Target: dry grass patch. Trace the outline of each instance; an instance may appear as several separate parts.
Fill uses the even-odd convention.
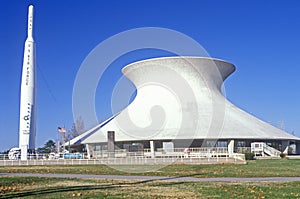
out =
[[[35,198],[39,197],[44,198],[125,198],[208,198],[300,198],[300,192],[298,188],[300,186],[300,182],[280,183],[272,183],[268,182],[256,183],[219,183],[183,182],[150,181],[98,180],[68,179],[48,178],[40,178],[34,177],[30,178],[24,177],[2,177],[0,181],[3,190],[0,194],[0,198],[13,198],[18,197],[31,198]]]

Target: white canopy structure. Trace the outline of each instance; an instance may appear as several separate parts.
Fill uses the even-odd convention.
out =
[[[159,142],[173,142],[175,146],[184,147],[187,143],[196,147],[200,147],[205,145],[205,141],[218,140],[226,141],[228,146],[234,147],[238,142],[255,141],[275,142],[281,145],[282,150],[292,143],[299,143],[300,139],[255,117],[237,107],[227,100],[222,91],[223,81],[236,70],[233,64],[218,59],[198,57],[166,57],[146,60],[133,63],[125,67],[122,71],[125,76],[134,83],[137,89],[137,93],[136,97],[130,105],[119,113],[103,123],[79,136],[71,141],[72,144],[86,144],[94,146],[107,143],[107,131],[115,131],[115,143],[134,143],[139,142],[144,144],[150,141]],[[299,153],[299,146],[297,149]]]

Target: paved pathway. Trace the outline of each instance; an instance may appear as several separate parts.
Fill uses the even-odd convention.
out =
[[[0,173],[0,177],[10,176],[15,177],[41,177],[64,178],[69,178],[92,179],[104,179],[127,180],[132,180],[155,181],[178,181],[201,182],[287,182],[300,181],[300,177],[266,177],[244,178],[234,178],[230,177],[218,178],[206,178],[184,177],[178,177],[156,176],[134,176],[112,175],[99,175],[77,174],[42,174],[20,173]]]

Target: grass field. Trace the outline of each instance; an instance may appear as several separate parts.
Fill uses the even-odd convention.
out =
[[[229,183],[179,182],[153,181],[140,181],[100,180],[70,179],[43,178],[33,177],[0,177],[0,198],[14,198],[18,197],[33,198],[133,198],[300,198],[300,182],[288,182],[284,183],[280,182],[240,183]],[[208,177],[270,177],[279,176],[283,177],[290,176],[300,176],[300,160],[291,160],[281,159],[279,160],[260,160],[250,161],[245,165],[234,165],[230,164],[216,165],[170,165],[155,172],[148,172],[137,174],[140,175],[179,176]],[[124,173],[104,165],[79,165],[75,166],[60,166],[0,167],[0,172],[29,173],[51,173],[94,174],[103,174],[132,175],[129,173]],[[133,169],[134,165],[127,169]]]
[[[288,177],[295,176],[300,177],[300,160],[277,159],[275,160],[256,160],[250,161],[246,164],[225,164],[203,165],[183,165],[178,164],[174,165],[169,165],[154,172],[147,172],[149,166],[139,166],[137,165],[121,166],[123,170],[133,171],[134,169],[143,167],[145,173],[127,173],[117,170],[105,165],[77,165],[71,166],[67,165],[51,166],[24,166],[4,167],[0,167],[0,173],[55,173],[88,174],[100,174],[123,175],[134,175],[169,176],[182,176],[205,177]]]

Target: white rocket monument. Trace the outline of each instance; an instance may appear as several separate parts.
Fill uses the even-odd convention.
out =
[[[27,38],[25,42],[24,51],[23,65],[22,72],[21,89],[20,98],[20,112],[19,135],[19,147],[21,150],[21,160],[27,160],[27,155],[28,151],[35,149],[36,137],[36,77],[35,70],[36,72],[35,65],[35,43],[33,39],[33,7],[31,4],[28,9],[28,27]]]

